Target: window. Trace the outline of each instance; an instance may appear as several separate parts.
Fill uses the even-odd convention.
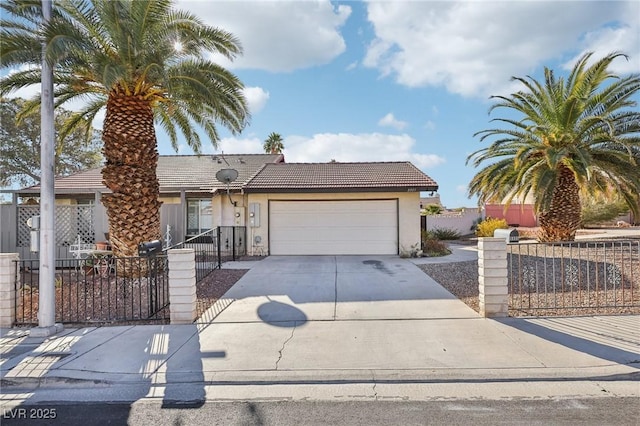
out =
[[[187,235],[192,236],[197,235],[210,229],[212,229],[212,204],[211,199],[187,199]]]

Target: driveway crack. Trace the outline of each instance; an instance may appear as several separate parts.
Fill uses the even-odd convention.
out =
[[[376,390],[377,384],[375,375],[375,371],[371,371],[372,375],[372,379],[373,385],[372,389],[373,393],[373,397],[377,402],[378,398],[377,389]]]
[[[292,340],[295,331],[297,326],[297,322],[294,322],[294,325],[292,329],[291,334],[283,343],[283,344],[281,348],[278,352],[279,355],[277,360],[276,361],[275,366],[275,370],[278,370],[278,365],[280,361],[282,358],[284,349],[288,342]]]

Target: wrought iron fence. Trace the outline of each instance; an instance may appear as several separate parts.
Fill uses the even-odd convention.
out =
[[[220,269],[223,261],[236,260],[240,257],[246,255],[246,227],[227,226],[214,228],[192,237],[183,242],[170,247],[164,250],[173,249],[190,248],[194,250],[195,254],[196,268],[196,282],[200,282],[215,269]]]
[[[152,322],[166,322],[170,319],[169,308],[169,286],[167,257],[163,255],[146,258],[135,257],[127,258],[114,258],[104,253],[98,253],[83,259],[56,259],[55,288],[55,321],[70,324],[97,324],[145,321]],[[39,300],[39,277],[38,262],[31,260],[21,260],[16,262],[16,298],[15,319],[16,325],[34,325],[38,323],[37,317]]]
[[[215,269],[219,269],[221,265],[220,247],[219,242],[220,241],[219,228],[214,228],[192,237],[183,242],[170,247],[164,250],[173,249],[182,249],[186,248],[193,249],[195,253],[196,271],[196,282],[200,282]]]
[[[615,240],[611,241],[581,241],[557,243],[515,244],[507,246],[508,266],[509,306],[511,315],[563,315],[595,313],[640,313],[640,240]]]

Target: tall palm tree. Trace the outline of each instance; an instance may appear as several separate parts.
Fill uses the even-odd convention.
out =
[[[620,53],[611,53],[589,65],[593,53],[587,53],[579,58],[567,79],[556,78],[552,70],[545,68],[543,83],[531,78],[512,78],[523,85],[524,89],[509,96],[493,96],[498,101],[489,109],[508,108],[511,118],[497,118],[492,120],[510,125],[508,129],[495,128],[477,132],[481,141],[494,138],[490,145],[471,154],[466,160],[477,167],[483,162],[492,161],[473,177],[469,187],[469,195],[478,195],[480,203],[503,200],[508,204],[516,197],[523,199],[528,195],[533,195],[541,229],[538,236],[540,241],[565,241],[574,239],[575,231],[581,226],[581,209],[580,190],[593,194],[614,192],[622,196],[637,218],[640,187],[640,114],[632,97],[640,90],[640,75],[634,74],[622,78],[609,71],[609,66],[617,57],[627,57]]]
[[[102,173],[104,185],[112,192],[102,197],[109,219],[109,233],[115,256],[135,256],[139,242],[160,239],[159,185],[156,173],[158,154],[154,122],[168,134],[173,146],[177,151],[179,131],[196,153],[200,151],[202,141],[197,129],[202,129],[215,147],[219,137],[215,126],[221,124],[237,134],[246,126],[249,116],[242,83],[236,76],[206,58],[213,51],[232,59],[241,52],[240,43],[231,33],[205,25],[197,16],[185,11],[175,10],[171,0],[55,0],[52,21],[47,25],[42,25],[40,0],[7,0],[0,5],[8,18],[2,20],[0,56],[3,68],[19,68],[24,70],[7,75],[0,82],[0,94],[40,82],[40,45],[45,42],[47,60],[54,66],[55,97],[56,107],[79,97],[85,101],[84,108],[66,125],[69,130],[83,119],[92,120],[101,108],[107,106],[102,134],[105,163]]]
[[[268,135],[268,137],[264,142],[263,147],[266,153],[273,154],[281,154],[284,149],[283,140],[280,134],[273,132]]]

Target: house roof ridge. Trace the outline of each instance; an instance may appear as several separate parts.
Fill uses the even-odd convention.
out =
[[[258,175],[259,175],[261,171],[265,169],[269,164],[284,164],[282,163],[266,163],[259,167],[257,171],[252,174],[243,184],[243,187],[245,187],[250,184],[253,179]]]
[[[266,163],[269,164],[275,164],[298,165],[344,165],[355,164],[359,165],[366,164],[407,164],[405,163],[413,164],[407,160],[399,160],[397,161],[361,161],[339,162],[294,162],[272,163]]]

